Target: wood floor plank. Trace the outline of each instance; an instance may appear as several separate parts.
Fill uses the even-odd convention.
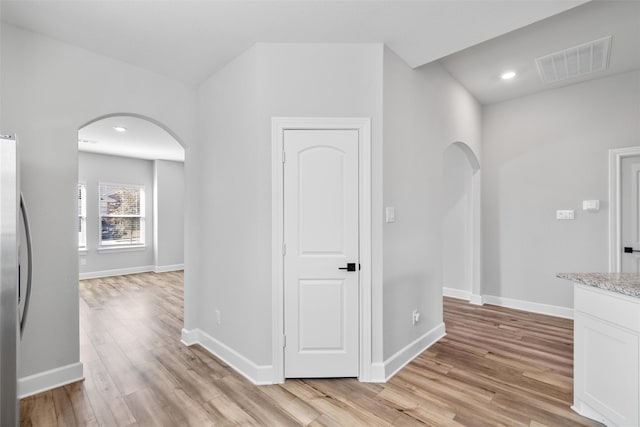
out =
[[[405,367],[386,384],[369,384],[350,379],[287,380],[283,385],[255,386],[199,345],[187,347],[180,342],[183,319],[183,273],[173,272],[161,274],[148,273],[80,281],[80,347],[86,380],[21,400],[21,426],[301,426],[537,426],[598,426],[596,422],[583,418],[571,410],[573,379],[573,321],[488,305],[480,306],[445,297],[443,310],[447,335]]]

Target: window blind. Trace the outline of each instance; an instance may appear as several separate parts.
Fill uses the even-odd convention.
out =
[[[144,187],[133,185],[110,184],[100,183],[99,188],[100,204],[99,209],[101,224],[101,245],[144,245],[144,205]]]

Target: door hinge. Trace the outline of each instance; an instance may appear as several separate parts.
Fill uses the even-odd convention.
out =
[[[283,334],[282,340],[283,346],[283,348],[286,348],[286,335]]]
[[[282,248],[282,255],[285,256],[286,254],[286,243],[283,243]]]
[[[285,151],[282,151],[282,163],[284,164],[286,161],[286,156]]]

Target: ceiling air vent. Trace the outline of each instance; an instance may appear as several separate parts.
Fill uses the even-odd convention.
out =
[[[577,77],[594,72],[606,70],[609,65],[609,53],[612,37],[608,36],[594,41],[573,47],[537,58],[536,59],[538,70],[544,82],[548,84]]]

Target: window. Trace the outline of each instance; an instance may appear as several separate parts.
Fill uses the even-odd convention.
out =
[[[145,241],[144,227],[145,215],[145,194],[143,186],[112,184],[100,183],[99,188],[100,205],[99,209],[101,225],[100,246],[129,246],[144,245]]]
[[[82,183],[78,183],[78,234],[78,241],[79,249],[86,249],[86,184]]]

